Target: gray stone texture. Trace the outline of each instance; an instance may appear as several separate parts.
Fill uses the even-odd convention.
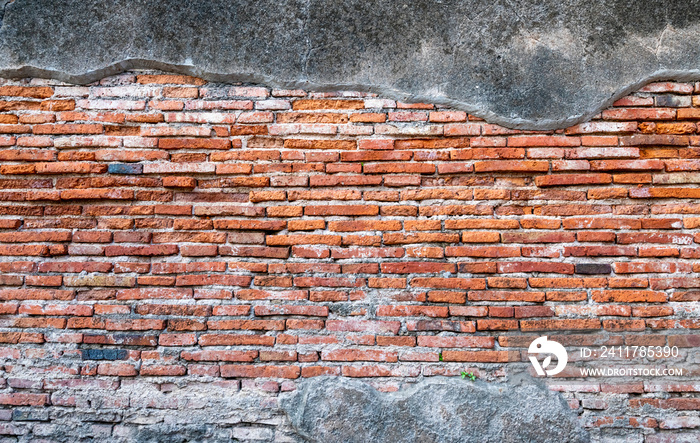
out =
[[[467,379],[435,377],[415,383],[399,383],[405,387],[394,393],[380,393],[365,381],[336,377],[323,377],[297,380],[295,392],[291,383],[285,383],[281,392],[262,380],[225,381],[209,379],[170,382],[162,378],[110,380],[65,379],[47,381],[47,387],[51,392],[51,404],[39,407],[18,407],[0,412],[4,434],[13,434],[19,442],[48,441],[62,443],[98,441],[119,443],[226,442],[326,443],[341,442],[443,443],[460,442],[586,442],[589,438],[577,420],[578,411],[570,409],[561,394],[547,390],[540,382],[527,377],[515,376],[520,382],[496,383],[472,382]],[[20,373],[39,381],[42,373]]]
[[[355,89],[376,92],[398,99],[439,103],[464,109],[493,122],[512,127],[543,129],[564,127],[587,119],[619,97],[653,79],[700,79],[700,0],[571,0],[563,2],[552,0],[418,0],[402,2],[381,0],[5,0],[0,35],[0,77],[44,76],[84,84],[130,68],[154,68],[196,75],[215,81],[252,82],[281,87],[301,87],[324,90]]]
[[[590,438],[577,422],[577,418],[561,396],[532,381],[512,384],[493,384],[456,378],[439,378],[421,381],[411,388],[394,393],[381,393],[366,383],[346,378],[320,377],[306,380],[298,384],[297,391],[282,397],[281,403],[297,432],[311,442],[334,443],[372,442],[377,443],[438,443],[497,442],[501,443],[524,442],[587,442]]]

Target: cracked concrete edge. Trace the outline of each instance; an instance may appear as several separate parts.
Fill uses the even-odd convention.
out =
[[[586,121],[624,95],[646,83],[657,80],[700,80],[700,48],[695,43],[700,35],[700,0],[640,2],[629,0],[518,0],[497,0],[487,3],[476,0],[417,0],[410,2],[352,0],[18,0],[0,0],[3,15],[0,30],[0,77],[46,77],[80,85],[131,69],[154,69],[192,75],[222,83],[247,82],[273,87],[326,91],[351,90],[374,93],[400,101],[432,103],[469,112],[492,123],[519,129],[552,130]]]
[[[341,377],[318,377],[297,383],[297,391],[280,395],[280,406],[286,413],[295,431],[308,441],[330,443],[344,441],[407,442],[414,441],[439,442],[528,441],[566,441],[587,442],[591,437],[581,425],[577,416],[560,393],[549,390],[543,382],[524,374],[509,378],[509,382],[489,383],[479,380],[472,382],[457,378],[435,377],[408,384],[396,392],[381,392],[365,382]]]
[[[428,103],[461,110],[491,123],[513,129],[532,130],[553,130],[562,129],[589,121],[602,111],[608,108],[616,101],[638,90],[648,84],[659,81],[668,81],[691,82],[700,81],[700,70],[663,70],[656,72],[618,90],[602,103],[581,114],[558,119],[543,119],[533,120],[504,117],[492,111],[482,109],[472,104],[450,99],[418,94],[411,94],[394,89],[358,84],[323,84],[306,81],[280,81],[272,77],[263,77],[258,75],[210,72],[191,65],[176,65],[155,60],[135,59],[124,60],[92,71],[80,73],[72,73],[29,66],[0,70],[0,78],[12,79],[33,78],[52,79],[71,84],[82,85],[89,84],[111,76],[134,70],[155,70],[193,76],[212,82],[223,83],[246,83],[281,89],[302,89],[315,92],[330,92],[353,91],[378,94],[382,98],[404,101],[408,103]]]

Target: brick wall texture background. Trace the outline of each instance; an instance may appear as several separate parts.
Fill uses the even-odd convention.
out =
[[[456,376],[466,370],[491,383],[531,369],[526,348],[535,337],[545,334],[568,346],[629,345],[678,346],[680,354],[663,365],[686,369],[686,376],[673,379],[581,378],[576,366],[584,363],[573,354],[566,372],[545,381],[564,396],[595,439],[656,442],[696,441],[699,426],[700,258],[700,83],[655,83],[619,101],[591,121],[557,132],[522,132],[494,125],[464,113],[427,104],[405,104],[370,94],[277,90],[258,86],[215,84],[189,77],[151,72],[130,72],[85,87],[38,79],[2,80],[0,92],[0,434],[8,439],[70,441],[82,437],[132,439],[149,426],[218,413],[232,400],[256,391],[259,399],[239,410],[258,410],[247,419],[229,420],[214,431],[242,440],[291,441],[282,416],[271,411],[280,392],[292,390],[299,380],[320,375],[359,377],[388,392],[425,376]],[[608,367],[628,363],[610,358]]]

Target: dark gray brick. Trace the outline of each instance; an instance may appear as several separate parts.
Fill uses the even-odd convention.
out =
[[[47,409],[22,408],[18,408],[13,410],[12,415],[12,420],[19,421],[49,421],[49,413]]]
[[[128,354],[127,350],[119,349],[82,349],[82,358],[85,360],[122,360],[126,359]]]
[[[143,169],[143,165],[139,164],[108,164],[108,172],[111,174],[142,174]]]
[[[575,272],[578,274],[592,275],[601,274],[609,274],[612,272],[611,265],[609,264],[582,263],[581,263],[575,265]]]
[[[656,106],[661,107],[687,107],[691,106],[691,96],[681,96],[669,94],[664,95],[660,95],[655,98]]]

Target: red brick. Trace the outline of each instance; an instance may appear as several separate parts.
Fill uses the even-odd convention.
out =
[[[328,320],[326,323],[327,330],[332,331],[355,332],[389,333],[397,334],[401,324],[399,321],[381,321],[359,320]]]
[[[454,264],[446,263],[416,262],[407,262],[403,263],[382,263],[381,268],[382,272],[393,274],[418,273],[430,273],[447,272],[451,273],[455,272],[456,268]]]
[[[231,351],[225,350],[223,351],[207,350],[205,351],[183,351],[180,355],[183,360],[192,361],[221,361],[252,362],[258,357],[258,351]]]
[[[660,160],[598,160],[590,162],[593,170],[660,170],[664,169],[664,163]]]
[[[419,335],[417,339],[417,346],[443,348],[493,348],[495,344],[495,339],[492,337],[463,337],[461,336],[451,337],[431,336]]]
[[[49,404],[49,394],[43,394],[21,393],[15,392],[17,393],[8,393],[0,394],[0,404],[15,406],[45,406]]]
[[[475,162],[474,167],[474,172],[523,172],[528,173],[541,172],[545,172],[549,170],[549,162],[543,161],[497,161],[485,161]]]
[[[520,256],[520,247],[506,246],[450,246],[445,248],[445,255],[449,257],[480,257],[491,258],[512,257],[516,257]]]
[[[513,301],[536,302],[543,302],[545,298],[545,292],[512,291],[471,291],[467,294],[470,301]]]
[[[498,263],[498,273],[514,273],[537,272],[548,273],[573,274],[575,269],[574,264],[542,262],[505,262],[501,263]]]
[[[347,110],[364,109],[364,101],[360,100],[338,99],[301,99],[293,101],[292,106],[294,110],[317,110],[332,109],[341,110],[339,109]]]
[[[593,301],[601,303],[612,302],[622,302],[626,303],[645,302],[650,303],[667,302],[667,295],[662,292],[639,290],[602,290],[600,291],[593,291],[592,296]]]
[[[603,184],[610,184],[612,181],[612,176],[608,174],[558,174],[556,175],[551,175],[539,176],[535,178],[536,185],[541,187],[554,186],[590,185]]]
[[[131,364],[125,363],[100,363],[97,368],[97,372],[99,375],[127,377],[136,376],[138,372],[135,366]]]
[[[581,143],[579,137],[540,136],[514,136],[508,138],[508,145],[511,146],[518,147],[522,146],[527,147],[535,146],[540,147],[565,146],[571,147],[580,146]]]
[[[568,243],[573,242],[575,237],[573,233],[559,232],[555,233],[545,232],[506,232],[501,235],[503,243]]]
[[[380,317],[386,316],[391,317],[416,316],[439,317],[448,317],[448,307],[430,306],[413,306],[407,305],[405,306],[378,306],[377,308],[376,315]]]
[[[600,320],[596,319],[566,319],[556,320],[523,320],[520,322],[521,328],[524,331],[530,330],[534,331],[549,330],[595,330],[600,329],[601,325]]]
[[[386,362],[395,362],[399,360],[396,352],[391,352],[376,350],[336,349],[338,350],[329,350],[321,352],[321,360],[330,361],[363,361]]]

